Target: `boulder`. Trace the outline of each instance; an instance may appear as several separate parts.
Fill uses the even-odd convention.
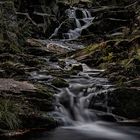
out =
[[[71,50],[67,47],[60,44],[54,43],[49,43],[44,40],[37,39],[33,39],[33,38],[31,39],[27,39],[27,41],[26,41],[30,48],[28,48],[28,51],[32,51],[30,53],[34,55],[40,55],[38,54],[43,55],[43,54],[46,55],[44,54],[48,55],[49,53],[52,54],[52,53],[55,54],[64,54],[70,51]]]
[[[47,114],[44,116],[42,111],[46,112],[50,110],[54,110],[52,105],[53,99],[51,93],[46,89],[38,85],[34,85],[26,81],[17,81],[13,79],[4,78],[0,78],[0,105],[1,107],[0,111],[2,115],[0,117],[0,123],[1,129],[12,130],[25,128],[29,128],[46,127],[49,125],[53,125],[56,123],[51,119],[49,118]],[[36,122],[38,119],[38,123]],[[5,133],[4,131],[2,134]]]
[[[82,35],[86,35],[94,33],[93,34],[101,35],[105,35],[107,33],[111,32],[117,28],[119,28],[123,26],[126,26],[130,24],[130,21],[126,20],[117,19],[113,18],[106,18],[102,19],[98,21],[94,21],[88,28],[83,30],[81,34]]]
[[[77,64],[73,65],[71,70],[82,71],[83,71],[83,66],[81,65],[77,65],[79,64],[75,65]]]
[[[57,32],[53,32],[56,34],[51,34],[53,35],[49,38],[53,39],[58,38],[63,39],[65,37],[64,34],[64,33],[68,33],[70,29],[73,30],[76,28],[76,22],[74,18],[68,18],[64,21],[63,21],[57,29]]]
[[[59,78],[55,78],[54,80],[53,78],[52,85],[53,85],[59,88],[69,87],[69,84],[67,83],[68,82],[63,79]]]
[[[33,85],[31,84],[26,81],[20,82],[22,81],[16,81],[13,79],[8,79],[0,78],[0,92],[10,92],[14,93],[29,92],[37,92],[34,90],[38,89]]]
[[[131,119],[136,119],[140,117],[140,101],[139,103],[140,97],[140,88],[138,87],[125,87],[121,88],[121,87],[113,91],[111,91],[106,94],[103,93],[96,96],[95,95],[92,101],[91,99],[90,108],[91,108],[103,111],[108,111],[106,109],[108,108],[109,108],[110,112],[111,113],[115,114],[119,116],[125,117]],[[104,110],[104,109],[101,107],[105,107],[107,108]],[[96,106],[100,104],[102,105],[98,106]]]

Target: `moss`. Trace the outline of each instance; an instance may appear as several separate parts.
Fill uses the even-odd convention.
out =
[[[140,42],[139,40],[140,38],[139,36],[132,37],[134,36],[130,36],[125,39],[121,38],[119,38],[115,39],[106,41],[101,43],[93,44],[89,45],[88,47],[83,49],[75,54],[74,58],[89,65],[90,66],[105,69],[107,70],[106,75],[110,78],[116,80],[114,81],[118,83],[122,83],[125,81],[135,78],[140,75],[140,48],[139,50]],[[110,68],[115,66],[113,65],[110,67],[107,66],[112,64],[114,64],[119,66],[119,68],[114,69]],[[115,78],[114,76],[115,74]]]
[[[39,94],[43,96],[44,94],[45,96],[46,97],[48,98],[46,99],[53,98],[53,95],[51,91],[48,87],[41,84],[37,84],[34,86],[38,89],[36,89],[37,94]]]
[[[101,63],[98,67],[99,69],[103,69],[106,70],[107,68],[108,63]]]
[[[96,50],[99,46],[98,44],[93,44],[85,48],[86,53],[89,53]]]
[[[108,56],[103,57],[103,59],[106,63],[106,60],[108,62],[112,62],[113,54],[114,53],[109,53]]]
[[[63,79],[59,78],[55,78],[52,82],[52,85],[57,86],[55,87],[61,88],[68,87],[70,85],[67,83],[68,82]]]
[[[34,57],[31,56],[31,57],[27,55],[26,57],[26,55],[22,57],[19,61],[24,64],[31,67],[38,67],[44,65],[46,65],[46,63],[42,60],[38,58]]]
[[[22,78],[22,76],[26,76],[26,74],[23,68],[23,65],[19,63],[15,63],[11,61],[8,61],[4,62],[0,64],[0,68],[1,68],[5,71],[6,77],[11,77],[20,75]]]

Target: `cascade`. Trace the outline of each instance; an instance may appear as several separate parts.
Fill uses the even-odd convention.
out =
[[[87,66],[84,63],[83,65],[84,71],[79,73],[79,75],[71,77],[70,79],[67,79],[70,84],[71,85],[67,88],[65,88],[61,89],[60,93],[56,94],[56,112],[54,113],[58,114],[59,120],[60,118],[63,123],[63,124],[67,126],[68,124],[73,125],[75,125],[79,123],[83,123],[92,122],[96,119],[96,115],[88,108],[91,101],[94,96],[102,93],[107,94],[107,92],[114,90],[113,86],[109,84],[109,83],[106,78],[97,78],[98,75],[101,71],[95,69],[91,69]],[[98,90],[98,86],[100,86],[103,88],[99,89]]]
[[[66,15],[67,15],[69,19],[74,19],[75,21],[75,25],[77,26],[73,29],[69,29],[69,31],[67,32],[62,33],[62,39],[67,40],[73,40],[78,38],[79,37],[80,37],[82,30],[85,29],[91,25],[94,18],[95,17],[92,17],[90,13],[87,9],[73,7],[71,8],[66,10]],[[59,30],[62,26],[64,22],[62,22],[59,27],[55,29],[54,33],[51,35],[50,39],[51,39],[59,34]],[[77,17],[77,13],[76,15],[77,10],[81,11],[82,15],[82,18]],[[84,24],[82,26],[81,24],[81,20]]]

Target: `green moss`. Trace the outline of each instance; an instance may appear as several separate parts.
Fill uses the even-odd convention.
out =
[[[100,69],[105,69],[103,70],[107,69],[107,67],[108,63],[102,63],[97,67]]]
[[[111,62],[113,57],[113,53],[109,53],[107,56],[103,57],[103,59],[106,63],[107,60],[107,62]]]
[[[41,97],[41,95],[43,99],[43,97],[47,97],[47,99],[49,99],[53,97],[52,91],[46,86],[45,86],[41,84],[35,84],[36,89],[36,93]]]
[[[99,44],[93,44],[89,45],[89,46],[85,48],[85,52],[88,53],[90,53],[94,51],[99,48]]]
[[[61,78],[55,78],[52,82],[53,85],[59,88],[68,87],[70,85],[67,83],[68,82]]]
[[[25,70],[23,68],[24,65],[23,65],[19,63],[15,63],[11,61],[8,61],[4,62],[0,64],[0,68],[2,68],[5,72],[5,76],[7,77],[20,76],[21,77],[26,76]]]

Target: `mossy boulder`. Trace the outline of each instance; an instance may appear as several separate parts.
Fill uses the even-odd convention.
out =
[[[69,87],[69,85],[66,80],[59,78],[55,78],[54,80],[53,78],[52,85],[53,85],[59,88]]]
[[[14,129],[33,128],[39,128],[56,127],[57,124],[55,120],[47,114],[49,110],[50,111],[54,110],[54,106],[53,104],[54,100],[53,95],[51,89],[45,86],[39,84],[33,85],[33,84],[26,81],[17,81],[13,79],[8,79],[2,78],[4,79],[0,79],[0,97],[1,95],[0,102],[0,122],[1,126],[0,128],[3,129],[9,130]]]
[[[78,65],[73,65],[71,70],[74,71],[83,71],[83,67],[84,66],[80,65],[76,64]]]

